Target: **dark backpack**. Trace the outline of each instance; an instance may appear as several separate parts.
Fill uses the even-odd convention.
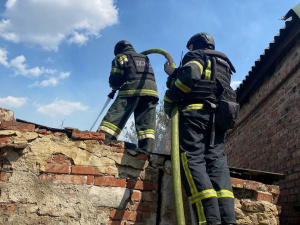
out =
[[[216,101],[217,107],[215,117],[215,122],[217,127],[222,130],[226,130],[231,129],[234,127],[239,111],[240,107],[236,100],[236,93],[230,85],[232,71],[235,72],[234,68],[230,61],[225,54],[212,50],[206,50],[202,51],[211,59],[212,66],[211,71],[212,69],[212,80],[216,82],[218,91],[218,95],[216,97]]]

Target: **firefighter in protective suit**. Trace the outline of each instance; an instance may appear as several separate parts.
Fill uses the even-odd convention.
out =
[[[112,62],[112,66],[109,79],[109,83],[112,89],[119,90],[118,95],[103,119],[97,131],[105,134],[105,143],[116,140],[120,134],[131,114],[134,113],[135,124],[138,138],[138,145],[139,149],[147,153],[152,152],[154,148],[155,132],[156,107],[158,100],[157,88],[152,67],[147,56],[137,53],[131,44],[125,40],[121,40],[115,46],[114,51],[115,57]]]
[[[209,225],[226,224],[236,224],[234,208],[234,195],[233,195],[229,169],[227,163],[227,158],[224,152],[224,138],[226,130],[222,129],[222,126],[216,126],[214,138],[214,142],[211,146],[211,137],[212,121],[214,110],[212,106],[222,94],[224,90],[222,86],[230,85],[230,78],[232,71],[235,71],[228,58],[222,53],[215,51],[215,44],[212,36],[206,33],[198,33],[190,38],[187,43],[188,53],[186,53],[182,61],[182,67],[175,69],[166,63],[165,66],[165,72],[176,81],[171,85],[169,79],[167,83],[168,89],[165,94],[164,99],[165,112],[170,116],[172,107],[175,102],[178,106],[179,114],[179,138],[180,150],[182,183],[189,197],[193,218],[193,224],[205,224]],[[215,82],[215,77],[218,82]]]

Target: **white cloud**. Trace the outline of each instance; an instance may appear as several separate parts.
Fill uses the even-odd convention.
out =
[[[11,59],[10,65],[14,68],[15,72],[15,75],[22,75],[28,77],[38,77],[42,74],[44,73],[44,68],[34,67],[35,68],[28,69],[28,65],[26,64],[25,63],[26,60],[24,56],[22,55],[20,56],[18,56],[12,60]]]
[[[9,66],[9,63],[7,61],[7,51],[0,48],[0,64],[1,64],[7,67]]]
[[[59,76],[59,79],[64,79],[69,77],[70,76],[70,72],[61,72]]]
[[[68,42],[70,43],[74,43],[80,45],[80,46],[85,44],[88,40],[88,37],[83,34],[79,34],[78,32],[74,32],[73,36],[70,38],[69,38]]]
[[[9,97],[1,98],[0,99],[0,105],[1,107],[12,108],[17,108],[22,106],[26,103],[27,99],[23,97],[19,97],[7,96]]]
[[[8,7],[9,9],[13,7],[13,6],[16,2],[18,0],[8,0],[5,5],[7,9]]]
[[[41,81],[37,81],[30,85],[30,87],[40,87],[57,86],[60,82],[60,81],[69,77],[70,76],[70,72],[60,72],[58,76],[57,74],[56,76],[57,72],[55,69],[47,69],[43,67],[37,67],[31,68],[26,64],[26,60],[25,56],[21,55],[16,57],[9,62],[7,60],[7,56],[8,52],[4,49],[0,49],[0,64],[4,65],[4,66],[12,68],[14,71],[14,75],[20,75],[31,78],[35,78],[36,79],[43,75],[47,76],[47,79],[45,79]]]
[[[69,115],[76,111],[84,111],[88,109],[88,106],[83,105],[81,102],[70,102],[63,100],[59,99],[55,99],[53,103],[47,105],[41,106],[40,105],[37,109],[37,112],[53,117],[59,115]]]
[[[9,31],[9,29],[11,26],[11,24],[9,20],[7,20],[3,19],[0,23],[0,37],[1,37],[6,40],[11,41],[16,43],[19,42],[19,37],[14,33]]]
[[[42,81],[38,81],[34,82],[31,86],[30,84],[30,87],[43,87],[52,86],[56,86],[59,82],[59,80],[57,78],[53,77],[46,79]]]
[[[56,73],[56,70],[50,69],[46,69],[43,67],[36,67],[28,69],[28,65],[24,63],[27,61],[26,60],[25,56],[21,55],[22,56],[17,56],[17,57],[11,60],[10,65],[14,70],[15,71],[15,75],[22,75],[27,77],[36,78],[43,74],[52,74]]]
[[[114,4],[114,0],[45,0],[41,1],[31,0],[8,0],[5,5],[6,8],[3,14],[3,18],[0,22],[0,37],[9,41],[40,45],[44,48],[50,50],[57,50],[59,45],[64,41],[81,45],[85,44],[91,37],[100,37],[100,31],[106,27],[118,23],[118,11]]]
[[[49,78],[42,81],[37,81],[31,85],[29,86],[34,87],[42,87],[53,86],[57,86],[61,80],[68,78],[70,76],[70,72],[61,72],[59,76],[57,77],[49,77]]]
[[[240,81],[232,81],[230,85],[234,90],[243,82]]]

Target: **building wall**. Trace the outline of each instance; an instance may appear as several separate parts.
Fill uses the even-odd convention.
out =
[[[282,206],[281,220],[282,224],[300,224],[300,214],[299,210],[300,200],[300,101],[300,71],[299,67],[300,61],[300,42],[299,39],[296,43],[286,55],[282,55],[282,59],[274,66],[274,74],[266,74],[267,78],[250,94],[250,98],[248,102],[242,105],[238,120],[237,126],[229,135],[226,142],[226,152],[228,156],[229,166],[281,173],[286,174],[286,179],[279,182],[281,194],[278,205]]]
[[[49,130],[36,128],[34,124],[16,122],[11,111],[0,109],[0,224],[43,224],[126,225],[176,225],[170,160],[158,155],[135,154],[125,150],[122,143],[108,146],[103,144],[104,135],[99,133],[76,130],[72,130],[71,136],[61,132],[53,132]],[[268,185],[255,181],[232,178],[235,200],[235,209],[238,222],[245,225],[260,224],[279,225],[279,212],[276,206],[279,194],[279,187],[275,185]],[[183,192],[184,200],[186,224],[191,224],[189,208],[187,198]]]

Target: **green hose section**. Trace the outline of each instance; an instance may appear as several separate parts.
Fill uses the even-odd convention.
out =
[[[174,105],[172,109],[171,116],[171,141],[172,139],[171,148],[171,158],[172,168],[173,188],[174,194],[175,208],[176,224],[179,225],[185,225],[185,220],[183,204],[182,195],[180,165],[179,141],[179,131],[178,106]],[[141,54],[147,55],[149,54],[156,53],[164,55],[165,57],[173,68],[176,68],[176,65],[171,55],[166,51],[162,49],[158,49],[154,48],[156,49],[151,49],[141,52]],[[174,84],[175,80],[173,80]]]
[[[168,61],[170,65],[174,68],[176,68],[176,65],[171,55],[166,51],[162,49],[154,48],[152,49],[146,50],[140,53],[141,54],[147,55],[150,54],[157,53],[162,55],[165,56],[165,57]]]
[[[177,225],[185,225],[185,220],[183,204],[182,195],[180,167],[180,163],[179,142],[179,128],[178,123],[179,125],[178,112],[178,108],[177,104],[173,106],[171,114],[171,132],[172,130],[171,138],[172,142],[171,145],[172,149],[171,154],[172,172],[173,184],[174,195],[175,205],[175,212]]]

